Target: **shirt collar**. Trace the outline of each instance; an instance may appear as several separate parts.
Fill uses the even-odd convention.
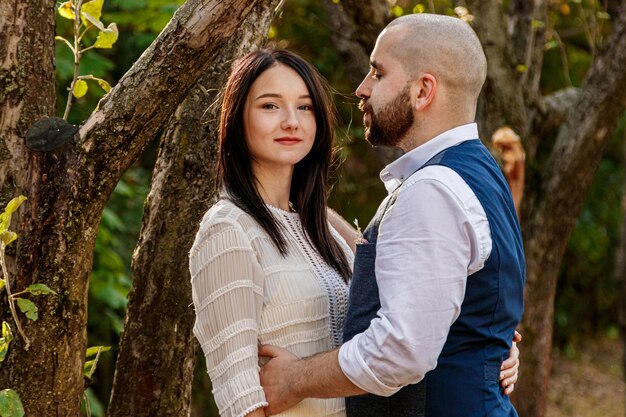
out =
[[[467,140],[478,138],[478,129],[476,123],[470,123],[453,128],[442,133],[414,149],[403,155],[385,167],[380,173],[380,177],[389,193],[396,189],[405,180],[433,157],[443,150],[456,145]]]

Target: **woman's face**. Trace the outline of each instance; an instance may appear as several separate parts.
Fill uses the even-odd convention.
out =
[[[316,124],[312,101],[305,83],[299,75],[289,67],[281,64],[277,64],[264,71],[252,84],[244,105],[243,115],[245,138],[253,163],[253,168],[273,169],[294,165],[305,157],[310,151],[314,143],[316,131]]]

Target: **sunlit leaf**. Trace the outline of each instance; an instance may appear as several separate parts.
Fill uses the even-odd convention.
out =
[[[85,377],[89,377],[91,370],[94,366],[95,362],[95,360],[90,360],[85,362],[83,370],[83,374]]]
[[[87,26],[92,25],[96,27],[100,30],[104,30],[104,26],[102,22],[97,19],[90,14],[85,12],[81,11],[82,19],[83,23]]]
[[[96,355],[99,349],[100,349],[101,352],[109,351],[111,348],[110,346],[95,346],[88,348],[86,351],[86,358]]]
[[[611,17],[609,13],[601,11],[597,11],[596,14],[597,18],[604,20],[610,20]]]
[[[87,92],[88,91],[88,87],[87,83],[83,80],[77,80],[74,86],[73,93],[73,94],[76,98],[80,98],[84,96]]]
[[[0,290],[1,290],[5,287],[6,283],[4,279],[0,279]]]
[[[111,89],[111,88],[110,84],[107,81],[100,79],[95,80],[97,81],[100,86],[104,91],[108,93]]]
[[[539,20],[533,19],[531,24],[533,28],[541,28],[545,27],[545,23],[544,22]]]
[[[520,64],[516,66],[516,70],[521,73],[528,71],[528,67],[526,65]]]
[[[58,10],[60,15],[65,18],[68,19],[73,20],[75,19],[75,15],[73,9],[72,11],[72,6],[71,1],[66,1],[60,5]]]
[[[275,27],[274,26],[270,26],[268,33],[268,39],[272,39],[276,36],[277,32]]]
[[[119,34],[116,23],[111,23],[105,30],[101,30],[94,45],[97,48],[111,48],[113,44],[117,41]]]
[[[3,243],[6,246],[10,244],[12,242],[17,239],[17,234],[14,232],[7,230],[5,230],[0,233],[0,239]]]
[[[93,0],[87,2],[82,5],[81,10],[81,15],[86,14],[92,17],[97,21],[100,21],[104,0]],[[84,18],[83,19],[83,24],[88,25]],[[93,24],[91,20],[88,21]],[[83,17],[85,16],[80,16]]]
[[[396,6],[392,7],[391,12],[394,15],[392,16],[398,17],[402,16],[404,13],[404,11],[402,7],[398,5],[394,5]]]
[[[29,300],[21,298],[17,298],[16,300],[19,308],[26,316],[29,320],[36,321],[38,318],[38,309],[34,303]]]
[[[418,4],[413,8],[413,13],[424,13],[425,9],[425,7],[422,3]]]
[[[27,198],[21,194],[20,196],[13,198],[6,206],[4,212],[0,214],[0,232],[4,232],[9,228],[11,220],[12,215]]]
[[[571,9],[569,5],[570,4],[564,3],[560,5],[560,11],[563,15],[567,16],[571,13]]]
[[[0,363],[5,359],[10,343],[13,339],[13,335],[10,327],[8,323],[3,321],[2,324],[2,337],[0,337]]]
[[[559,46],[559,42],[555,40],[551,40],[547,42],[546,42],[545,46],[545,50],[549,50],[555,48]]]
[[[27,197],[26,197],[22,195],[19,196],[14,198],[9,202],[4,210],[6,214],[10,215],[14,213],[25,200],[27,200]]]
[[[52,294],[56,295],[57,293],[44,284],[38,283],[34,283],[36,284],[32,284],[25,289],[25,291],[30,293],[34,295],[45,295]]]
[[[8,389],[0,391],[0,416],[5,417],[23,417],[25,413],[21,402],[18,394],[14,390]]]

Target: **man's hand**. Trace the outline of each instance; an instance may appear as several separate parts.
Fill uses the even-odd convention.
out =
[[[512,343],[512,347],[509,353],[509,358],[503,362],[501,369],[500,377],[501,385],[504,389],[504,395],[510,395],[514,390],[514,384],[517,382],[519,374],[518,372],[519,368],[519,350],[517,346],[517,342],[522,342],[522,335],[515,330],[515,335]]]
[[[285,349],[269,345],[262,345],[259,351],[259,356],[263,356],[272,358],[261,368],[260,375],[261,381],[265,394],[266,400],[269,404],[265,409],[265,415],[269,416],[280,413],[302,401],[303,397],[299,396],[295,391],[298,374],[298,366],[299,358]]]

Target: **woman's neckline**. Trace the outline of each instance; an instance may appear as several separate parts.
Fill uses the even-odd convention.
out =
[[[294,217],[299,217],[299,214],[295,211],[290,202],[290,208],[294,211],[288,211],[270,204],[269,203],[265,203],[266,207],[277,213]]]

